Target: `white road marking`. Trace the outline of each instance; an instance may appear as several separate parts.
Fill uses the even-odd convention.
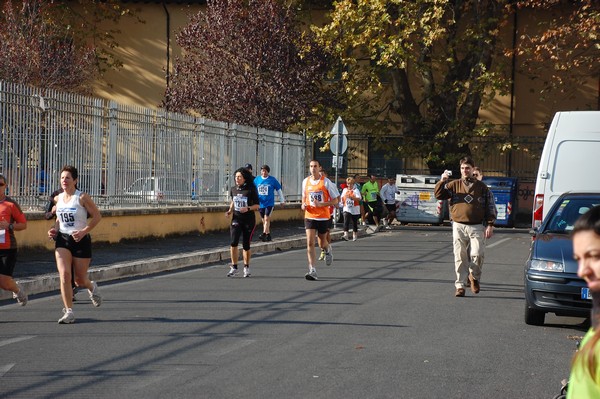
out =
[[[497,241],[492,244],[488,245],[486,245],[486,248],[491,248],[500,244],[506,241],[510,240],[510,238],[504,238],[504,239]]]
[[[0,367],[0,378],[1,378],[16,365],[14,364],[7,364],[9,365],[1,366]]]
[[[34,338],[36,336],[23,336],[21,337],[13,338],[0,341],[0,347],[3,346],[23,341]]]
[[[217,356],[221,356],[226,354],[237,350],[249,345],[253,344],[256,340],[235,340],[235,342],[230,343],[227,347],[214,351],[210,352],[209,355]]]

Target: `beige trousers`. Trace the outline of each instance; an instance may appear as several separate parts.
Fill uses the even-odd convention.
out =
[[[469,225],[453,222],[453,246],[456,278],[455,283],[455,288],[463,288],[469,285],[468,278],[470,272],[475,280],[480,280],[484,258],[485,246],[485,227],[483,224]]]

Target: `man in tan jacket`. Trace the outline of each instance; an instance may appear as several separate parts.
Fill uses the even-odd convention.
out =
[[[486,185],[472,176],[474,163],[470,157],[465,157],[460,160],[461,178],[453,181],[449,181],[450,172],[446,171],[441,175],[441,179],[436,185],[434,190],[435,196],[438,200],[449,200],[449,204],[453,230],[453,246],[456,276],[455,285],[455,297],[463,297],[465,293],[465,286],[468,280],[472,293],[477,294],[480,290],[480,281],[484,257],[486,239],[492,238],[493,232],[493,227],[497,214],[493,194]]]

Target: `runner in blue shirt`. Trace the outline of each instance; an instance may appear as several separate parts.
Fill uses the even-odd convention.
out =
[[[275,191],[279,194],[281,204],[285,204],[285,199],[283,194],[281,185],[275,177],[269,175],[270,171],[270,167],[267,165],[262,165],[260,175],[255,178],[254,182],[258,190],[260,207],[259,212],[261,216],[263,224],[263,233],[258,236],[263,241],[271,241],[270,228],[270,220],[275,204]]]

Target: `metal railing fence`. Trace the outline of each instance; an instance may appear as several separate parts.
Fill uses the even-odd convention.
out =
[[[469,144],[474,160],[483,171],[485,176],[517,177],[522,181],[535,181],[540,157],[545,141],[545,136],[516,136],[509,139],[500,135],[485,137],[473,137]],[[385,149],[381,150],[374,149],[370,137],[355,135],[348,135],[349,149],[345,156],[342,174],[344,178],[356,174],[363,176],[373,173],[377,176],[384,177],[399,174],[430,174],[430,170],[421,157],[409,157],[389,158]],[[332,156],[330,152],[319,153],[317,149],[325,143],[321,140],[315,142],[315,154],[327,170],[334,171],[331,167],[331,160]],[[391,147],[402,142],[403,136],[393,136],[388,138]]]
[[[50,90],[44,91],[36,88],[0,81],[0,171],[8,180],[9,195],[17,200],[25,210],[41,210],[52,192],[59,188],[60,169],[67,164],[74,165],[79,170],[79,187],[94,197],[100,208],[158,206],[191,206],[203,204],[226,203],[234,171],[248,162],[254,165],[254,174],[259,173],[261,164],[269,164],[272,175],[281,181],[287,200],[300,199],[301,183],[306,173],[306,160],[312,144],[304,135],[280,132],[221,122],[187,115],[152,109]]]

